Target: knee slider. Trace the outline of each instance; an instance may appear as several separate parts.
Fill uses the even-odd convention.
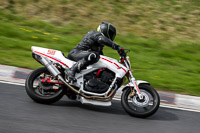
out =
[[[92,63],[96,63],[99,59],[100,58],[99,54],[95,53],[90,53],[87,58],[88,61]]]

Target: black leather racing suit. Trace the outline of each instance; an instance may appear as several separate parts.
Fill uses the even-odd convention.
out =
[[[102,33],[95,31],[92,31],[88,32],[78,45],[69,52],[68,57],[70,59],[74,61],[80,61],[81,65],[82,64],[79,69],[79,70],[85,68],[85,67],[94,63],[98,62],[100,55],[103,55],[103,51],[102,51],[104,46],[108,46],[116,50],[118,49],[119,45],[118,45],[106,37],[102,35]]]

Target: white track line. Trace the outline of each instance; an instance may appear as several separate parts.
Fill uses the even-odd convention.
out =
[[[200,110],[198,110],[186,108],[173,106],[165,104],[162,104],[161,102],[160,107],[167,108],[180,110],[187,111],[196,112],[200,112]],[[113,98],[113,100],[116,100],[121,101],[121,99],[117,98]]]
[[[12,84],[13,85],[25,86],[25,84],[21,83],[17,83],[8,81],[4,81],[0,80],[0,83]]]
[[[198,112],[200,113],[200,110],[196,110],[192,109],[179,107],[171,106],[164,104],[164,105],[161,103],[160,107],[169,108],[174,109],[187,111]]]
[[[168,104],[163,104],[161,103],[160,107],[168,108],[181,110],[186,111],[196,112],[200,112],[200,110],[196,110],[192,109],[184,108],[174,106],[166,105]],[[12,84],[13,85],[25,86],[26,85],[21,83],[17,83],[6,81],[0,81],[0,83]],[[117,98],[113,98],[113,100],[116,100],[121,101],[121,99]]]

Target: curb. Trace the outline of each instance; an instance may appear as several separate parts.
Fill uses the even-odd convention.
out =
[[[180,109],[191,110],[195,111],[200,112],[200,97],[195,96],[183,95],[172,93],[162,91],[158,91],[160,98],[161,106],[166,107],[170,107],[175,108],[173,107]],[[0,64],[0,81],[16,83],[17,84],[23,85],[25,84],[25,80],[29,73],[34,70],[22,68],[10,66]],[[115,96],[116,99],[120,99],[122,92],[121,90],[122,86],[117,92]]]

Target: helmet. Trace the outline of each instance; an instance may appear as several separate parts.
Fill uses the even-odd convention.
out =
[[[106,22],[102,22],[97,29],[97,31],[102,33],[104,36],[113,41],[116,35],[116,28],[110,23]]]

